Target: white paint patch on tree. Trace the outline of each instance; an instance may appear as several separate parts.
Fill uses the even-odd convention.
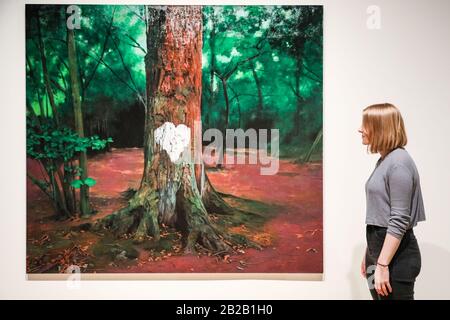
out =
[[[176,126],[171,122],[165,122],[164,124],[155,130],[154,135],[155,142],[161,146],[161,148],[167,152],[172,162],[176,162],[180,157],[185,148],[190,145],[191,135],[190,128],[183,124]]]

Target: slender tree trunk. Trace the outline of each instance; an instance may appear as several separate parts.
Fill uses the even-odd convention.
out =
[[[311,145],[307,152],[303,153],[305,154],[299,158],[294,162],[298,163],[304,163],[309,162],[313,152],[317,147],[322,138],[323,134],[323,129],[322,127],[316,135],[315,139]]]
[[[228,129],[229,125],[230,106],[229,96],[228,94],[227,79],[223,78],[222,81],[222,85],[224,93],[225,105],[226,105],[225,122],[225,130]]]
[[[59,127],[59,118],[54,99],[53,91],[52,91],[50,79],[48,71],[45,50],[45,46],[44,42],[42,38],[41,29],[39,10],[38,9],[36,19],[37,21],[38,45],[40,53],[42,68],[44,79],[44,81],[50,105],[52,109],[53,117],[55,121],[57,126]]]
[[[29,69],[29,73],[31,80],[33,83],[36,89],[37,93],[38,102],[40,109],[40,116],[44,117],[45,115],[44,110],[41,99],[39,87],[39,83],[38,79],[35,78],[35,75],[33,66],[27,54],[26,59],[26,61],[28,65]]]
[[[69,64],[71,87],[76,131],[80,137],[84,137],[83,116],[82,111],[80,91],[80,86],[78,76],[78,72],[76,46],[74,39],[74,33],[72,29],[67,29],[68,60]],[[87,185],[83,184],[80,189],[80,210],[81,216],[89,216],[91,212],[89,201],[89,188]],[[87,163],[87,157],[86,152],[80,152],[79,161],[79,165],[81,169],[81,180],[88,178]]]
[[[254,63],[252,61],[251,66],[252,72],[255,82],[257,88],[258,100],[258,109],[257,107],[258,116],[260,117],[262,113],[263,107],[263,97],[261,85],[261,82],[256,71]]]
[[[69,212],[58,182],[56,170],[57,170],[57,166],[54,162],[50,161],[48,162],[44,162],[43,165],[49,178],[51,188],[51,192],[55,211],[58,218],[66,218],[70,216],[70,212]]]
[[[40,127],[40,120],[38,116],[36,115],[35,111],[30,102],[27,96],[26,99],[26,108],[32,119],[33,118],[39,125]]]
[[[297,60],[297,65],[295,77],[295,89],[294,87],[296,98],[296,110],[294,118],[294,133],[297,137],[301,132],[301,115],[302,111],[303,101],[300,88],[300,84],[302,68],[302,57],[298,55]]]
[[[208,110],[206,112],[205,118],[205,122],[206,126],[210,127],[210,113],[215,101],[215,93],[214,89],[215,77],[216,59],[215,57],[216,47],[215,42],[216,44],[216,23],[215,12],[213,11],[212,17],[211,19],[212,23],[211,30],[209,37],[209,43],[211,55],[210,68],[210,80],[209,85],[210,89],[209,106]],[[215,10],[213,7],[212,10]]]
[[[61,170],[60,165],[58,165],[57,172],[58,177],[63,190],[65,205],[67,209],[71,216],[73,216],[76,212],[76,206],[75,199],[72,194],[72,188],[70,184],[70,180],[69,175],[65,173]],[[66,167],[66,163],[64,163],[62,168]]]
[[[230,109],[230,101],[228,93],[227,78],[222,77],[221,80],[223,91],[225,102],[225,108],[226,106],[225,115],[225,124],[223,132],[225,133],[226,131],[229,127]],[[218,168],[222,168],[223,166],[226,147],[226,136],[227,135],[223,134],[222,147],[222,149],[217,151],[219,153],[219,157],[218,162],[216,166]]]
[[[69,191],[70,187],[64,180],[64,175],[60,170],[58,163],[48,163],[48,166],[44,166],[47,174],[49,178],[52,190],[51,193],[46,192],[50,197],[53,202],[55,211],[60,218],[64,218],[68,217],[74,213],[74,199]],[[58,128],[60,125],[53,94],[50,82],[50,78],[48,72],[45,51],[45,45],[42,37],[40,23],[39,11],[37,11],[37,15],[38,45],[44,77],[44,81],[48,99],[52,108],[53,118]],[[40,115],[42,119],[46,116],[39,92],[39,83],[35,76],[34,69],[27,55],[26,60],[29,67],[29,74],[36,87],[40,109]],[[40,119],[34,114],[34,110],[32,110],[33,114],[40,123]],[[27,99],[27,105],[30,109],[31,107]],[[62,192],[60,188],[64,189]]]
[[[237,98],[238,110],[238,128],[241,128],[241,124],[242,126],[241,121],[242,117],[241,112],[241,108],[239,98]]]

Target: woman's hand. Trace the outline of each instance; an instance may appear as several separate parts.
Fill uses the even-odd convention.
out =
[[[381,266],[377,264],[374,275],[375,289],[379,295],[384,296],[388,296],[389,293],[392,293],[392,289],[389,280],[389,268],[384,266]]]
[[[392,288],[389,281],[389,265],[400,244],[401,239],[396,237],[389,233],[387,233],[385,238],[381,252],[377,260],[378,262],[376,267],[374,276],[375,286],[375,291],[382,296],[386,296],[390,293],[392,293]]]
[[[361,264],[360,271],[363,278],[367,278],[366,271],[366,263],[365,259],[366,255],[364,254]]]

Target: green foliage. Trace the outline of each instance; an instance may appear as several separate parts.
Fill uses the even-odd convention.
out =
[[[227,80],[228,94],[230,105],[229,128],[279,128],[280,138],[284,141],[296,134],[293,144],[309,146],[322,125],[322,10],[321,6],[203,6],[203,59],[202,63],[203,81],[202,117],[205,129],[210,127],[221,128],[225,122],[225,90],[220,77],[237,66],[236,70]]]
[[[77,189],[81,187],[82,185],[86,185],[90,187],[94,186],[96,184],[96,180],[92,178],[89,177],[83,180],[79,179],[73,180],[70,184],[73,188]]]
[[[77,180],[73,180],[70,184],[73,188],[77,189],[81,187],[84,184],[82,180],[76,179]]]
[[[90,187],[94,186],[96,184],[96,180],[92,178],[89,177],[87,178],[82,182],[86,185]]]
[[[108,114],[107,109],[120,109],[131,104],[136,101],[136,92],[145,93],[145,53],[146,43],[145,22],[137,16],[143,14],[144,6],[84,5],[78,5],[81,9],[81,28],[74,31],[77,50],[81,91],[85,118],[94,117],[101,118]],[[64,119],[72,116],[73,109],[70,92],[70,78],[68,69],[66,15],[67,5],[26,5],[26,45],[27,97],[32,107],[37,115],[51,117],[52,113],[45,88],[40,55],[38,44],[37,19],[38,13],[40,17],[42,39],[46,46],[48,74],[54,86],[53,91],[58,110]],[[102,100],[108,98],[107,105]]]
[[[308,147],[322,126],[322,99],[323,47],[322,24],[323,14],[321,6],[203,6],[202,85],[202,117],[204,130],[211,127],[222,129],[225,125],[225,97],[223,84],[219,76],[223,76],[235,69],[227,80],[229,104],[228,128],[270,127],[280,129],[281,141],[285,142],[289,139],[298,147]],[[87,135],[115,136],[117,141],[123,132],[117,123],[124,123],[122,115],[139,101],[138,96],[145,97],[145,58],[147,47],[145,13],[145,6],[81,5],[81,28],[75,31],[79,69],[80,93],[82,98],[84,123]],[[66,5],[27,5],[26,41],[27,101],[38,116],[51,118],[52,114],[45,86],[38,45],[37,16],[40,16],[42,40],[46,45],[48,73],[51,80],[58,112],[65,126],[73,126],[73,109],[67,58]],[[66,158],[88,146],[93,150],[104,150],[105,143],[96,139],[75,142],[65,141],[77,138],[62,130],[51,138],[53,143],[71,145],[73,149],[67,151]],[[34,149],[40,150],[36,157],[64,158],[64,153],[56,147],[46,150],[37,144]],[[107,123],[107,130],[97,129],[97,123]],[[127,125],[136,127],[136,122],[130,117]]]
[[[81,137],[71,129],[66,127],[57,129],[53,122],[42,117],[38,120],[37,118],[32,118],[27,116],[27,156],[33,159],[39,160],[44,163],[67,162],[73,160],[77,157],[79,152],[84,152],[89,149],[96,150],[100,150],[105,148],[108,142],[113,142],[111,138],[105,139],[101,139],[97,136],[87,137]],[[64,169],[73,173],[79,172],[79,168],[71,168],[67,166]]]

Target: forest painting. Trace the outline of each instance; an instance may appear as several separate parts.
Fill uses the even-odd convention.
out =
[[[265,278],[321,275],[323,271],[322,94],[323,6],[294,6],[48,5],[26,5],[26,60],[27,242],[26,272],[31,280],[33,275],[59,275],[76,273],[99,277],[105,274],[168,277],[242,278],[254,276]]]

